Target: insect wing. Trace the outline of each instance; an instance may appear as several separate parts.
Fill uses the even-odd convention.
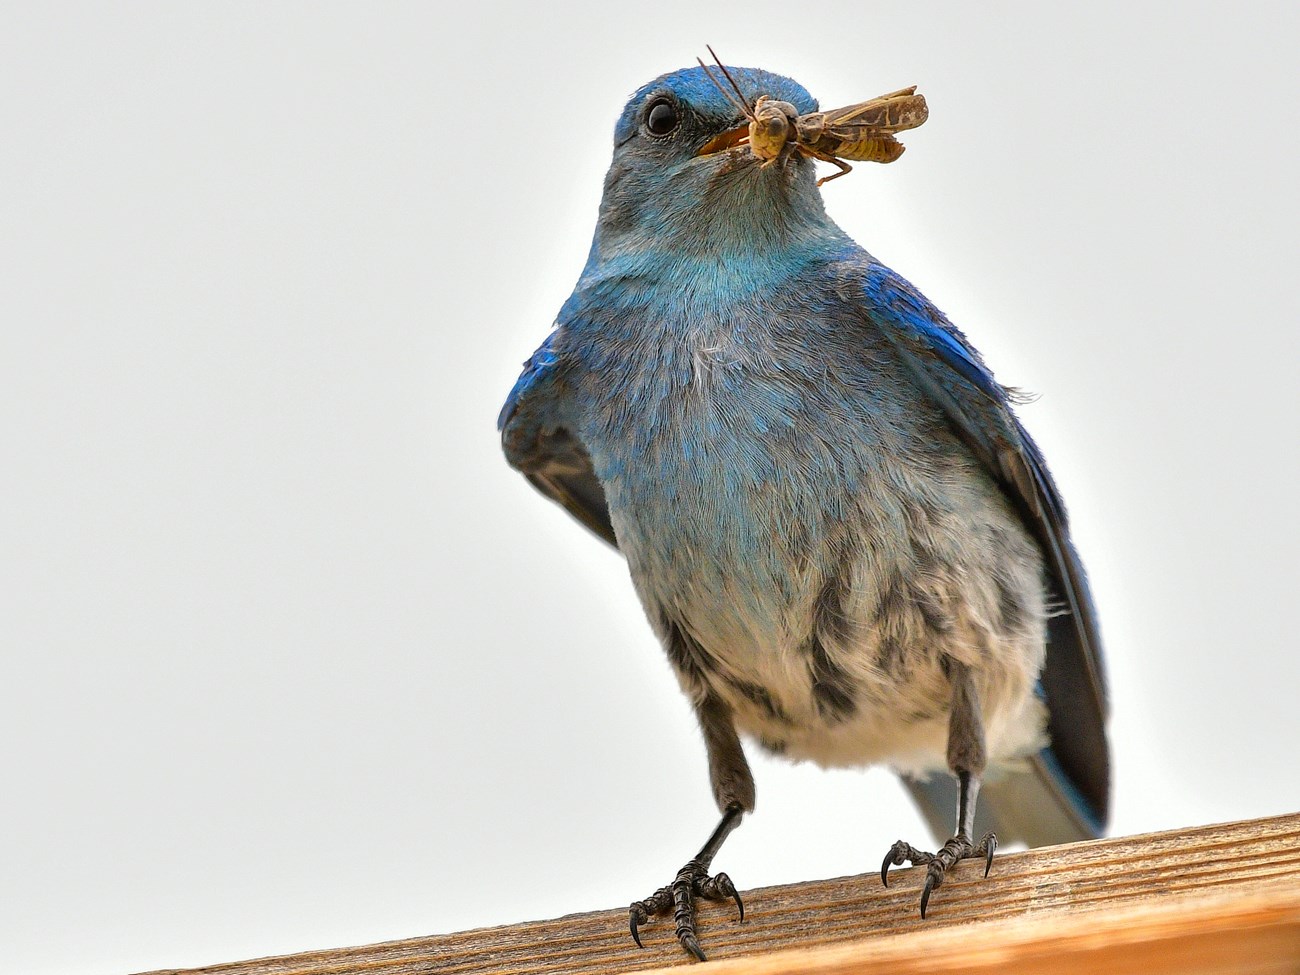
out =
[[[921,126],[928,117],[928,109],[924,96],[917,94],[914,86],[863,102],[824,112],[826,128],[838,137],[852,139],[853,135],[848,130],[854,130],[860,134],[869,129],[883,133],[903,131]]]

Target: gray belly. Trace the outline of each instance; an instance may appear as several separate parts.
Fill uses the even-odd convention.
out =
[[[888,458],[836,443],[830,465],[808,450],[794,456],[774,449],[766,476],[746,477],[736,473],[765,469],[731,450],[711,453],[697,441],[689,451],[691,462],[640,483],[625,504],[611,504],[612,517],[636,587],[685,690],[696,698],[711,694],[731,705],[738,728],[774,751],[826,765],[862,765],[885,761],[903,770],[927,771],[944,765],[950,693],[945,668],[958,660],[974,674],[985,718],[989,756],[994,762],[1030,752],[1042,744],[1044,715],[1032,692],[1044,657],[1044,597],[1040,553],[994,484],[959,447],[924,458]]]
[[[713,694],[731,706],[738,728],[776,751],[828,765],[860,765],[884,760],[906,770],[943,767],[950,693],[945,667],[958,660],[974,674],[984,713],[989,756],[994,761],[1030,751],[1042,742],[1043,714],[1032,693],[1044,657],[1044,602],[1041,555],[998,487],[921,396],[907,394],[904,378],[860,348],[807,361],[808,343],[756,350],[733,343],[709,348],[717,361],[665,347],[657,373],[615,396],[601,394],[586,437],[609,504],[612,523],[643,604],[686,691],[697,699]],[[800,357],[797,369],[774,370],[769,363]],[[858,363],[853,373],[831,374],[833,362]]]

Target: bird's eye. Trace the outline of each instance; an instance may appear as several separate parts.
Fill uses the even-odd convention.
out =
[[[657,136],[662,136],[670,133],[679,125],[679,118],[676,106],[670,101],[661,99],[651,105],[646,116],[646,126],[650,133]]]

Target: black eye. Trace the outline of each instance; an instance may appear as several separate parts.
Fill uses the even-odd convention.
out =
[[[658,100],[651,105],[646,116],[646,126],[650,133],[659,136],[667,135],[677,127],[679,120],[677,109],[672,102],[665,100]]]

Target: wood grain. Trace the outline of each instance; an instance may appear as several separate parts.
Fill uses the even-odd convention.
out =
[[[825,973],[1054,972],[1300,973],[1300,814],[1276,818],[1074,844],[999,856],[987,881],[974,862],[962,864],[933,898],[926,922],[916,913],[922,873],[914,868],[892,871],[889,890],[873,874],[746,891],[746,921],[737,925],[733,908],[710,903],[701,910],[700,938],[710,957],[709,972],[766,975],[789,972]],[[551,920],[193,969],[206,975],[497,975],[501,973],[611,973],[673,968],[693,964],[674,942],[671,921],[657,921],[642,929],[647,951],[636,950],[627,933],[626,907]]]

